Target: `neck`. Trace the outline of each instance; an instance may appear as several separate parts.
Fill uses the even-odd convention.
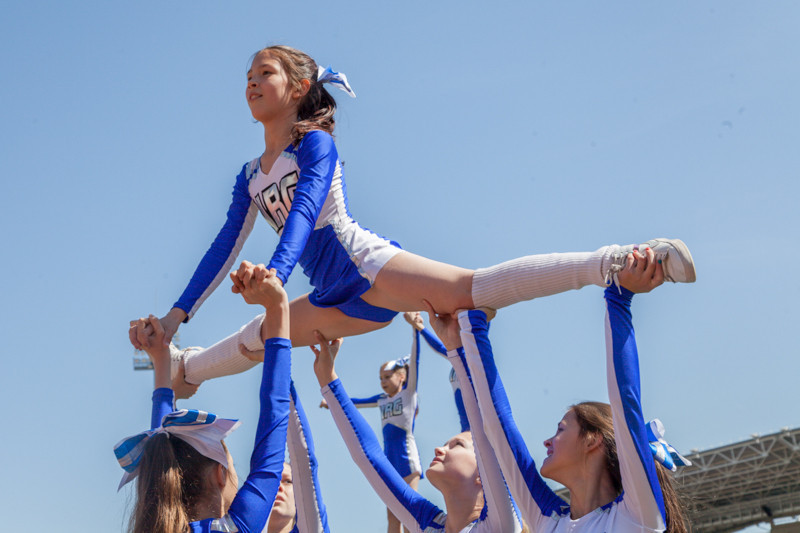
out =
[[[265,154],[278,154],[284,150],[291,140],[291,133],[296,120],[297,110],[292,108],[282,115],[268,122],[261,122],[264,128],[265,150]]]
[[[268,524],[267,533],[290,533],[294,525],[294,520],[290,517],[281,517],[273,523],[272,517],[271,515]]]
[[[194,506],[188,514],[191,522],[203,520],[209,518],[220,518],[224,515],[223,506],[221,501],[212,501],[208,500],[199,502]]]
[[[451,491],[443,492],[447,516],[445,524],[445,533],[455,533],[460,531],[475,520],[479,518],[483,504],[482,490],[476,485],[475,490],[461,491],[456,494]]]
[[[596,509],[614,501],[619,494],[614,488],[611,477],[602,465],[588,466],[569,480],[565,480],[564,485],[570,490],[570,500],[571,518],[576,519],[586,515]]]

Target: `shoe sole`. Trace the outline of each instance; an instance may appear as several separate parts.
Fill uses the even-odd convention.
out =
[[[675,281],[687,283],[692,283],[696,281],[696,272],[694,262],[689,249],[683,241],[679,239],[655,239],[656,241],[668,243],[674,250],[678,257],[676,261],[670,260],[670,272],[673,273],[673,267],[678,267],[680,270],[680,276],[668,276],[673,279],[681,278]],[[671,249],[668,257],[674,252]]]

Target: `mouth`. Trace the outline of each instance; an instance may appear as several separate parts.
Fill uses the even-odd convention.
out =
[[[253,93],[255,94],[250,94],[248,97],[248,101],[253,101],[261,97],[261,95],[257,94]]]
[[[429,468],[436,464],[441,463],[442,463],[442,459],[438,457],[435,457],[431,462],[429,466]]]

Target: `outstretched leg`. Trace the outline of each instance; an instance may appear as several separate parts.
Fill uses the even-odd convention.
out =
[[[185,381],[194,384],[199,384],[208,379],[244,372],[257,364],[240,353],[239,345],[243,344],[250,351],[263,350],[264,342],[260,334],[261,325],[264,315],[257,316],[237,332],[207,348],[189,349],[185,350],[183,356],[185,363]],[[350,317],[335,308],[324,308],[316,307],[308,301],[308,294],[296,299],[290,303],[290,339],[294,347],[307,346],[316,343],[313,331],[318,329],[325,338],[335,338],[362,334],[385,327],[391,322],[376,322]],[[173,375],[176,370],[178,361],[173,362]]]

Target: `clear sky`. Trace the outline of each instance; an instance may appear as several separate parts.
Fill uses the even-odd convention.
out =
[[[0,163],[0,216],[5,244],[0,276],[4,427],[0,448],[4,466],[0,508],[6,530],[123,531],[132,492],[115,490],[121,474],[111,449],[119,439],[147,428],[152,374],[132,371],[127,321],[144,314],[167,312],[223,221],[236,173],[263,149],[262,128],[250,118],[243,94],[248,57],[266,44],[289,44],[346,73],[359,98],[341,97],[336,133],[355,219],[417,253],[472,269],[530,253],[595,249],[603,244],[638,242],[659,236],[680,237],[692,248],[699,277],[695,285],[667,285],[634,301],[634,316],[640,347],[645,416],[663,419],[669,440],[680,450],[702,449],[800,425],[797,333],[800,125],[800,5],[791,1],[627,2],[354,2],[67,2],[6,0],[0,25]],[[602,290],[592,287],[502,310],[491,328],[495,349],[518,422],[537,459],[567,405],[585,399],[605,399]],[[386,512],[349,459],[327,411],[321,411],[310,350],[295,353],[293,373],[317,442],[323,493],[333,531],[381,531]],[[246,473],[256,423],[258,371],[207,383],[184,405],[244,421],[228,442],[241,474]],[[444,361],[427,348],[422,355],[417,440],[425,466],[458,425]],[[379,364],[409,352],[409,327],[401,320],[379,332],[344,342],[338,372],[353,396],[377,393]],[[229,334],[257,313],[223,285],[180,332],[183,345],[208,345]],[[265,222],[259,221],[240,258],[268,261],[277,239]],[[287,287],[292,298],[309,290],[298,268]],[[440,495],[424,480],[420,492],[442,505]],[[378,429],[378,413],[364,412]]]

